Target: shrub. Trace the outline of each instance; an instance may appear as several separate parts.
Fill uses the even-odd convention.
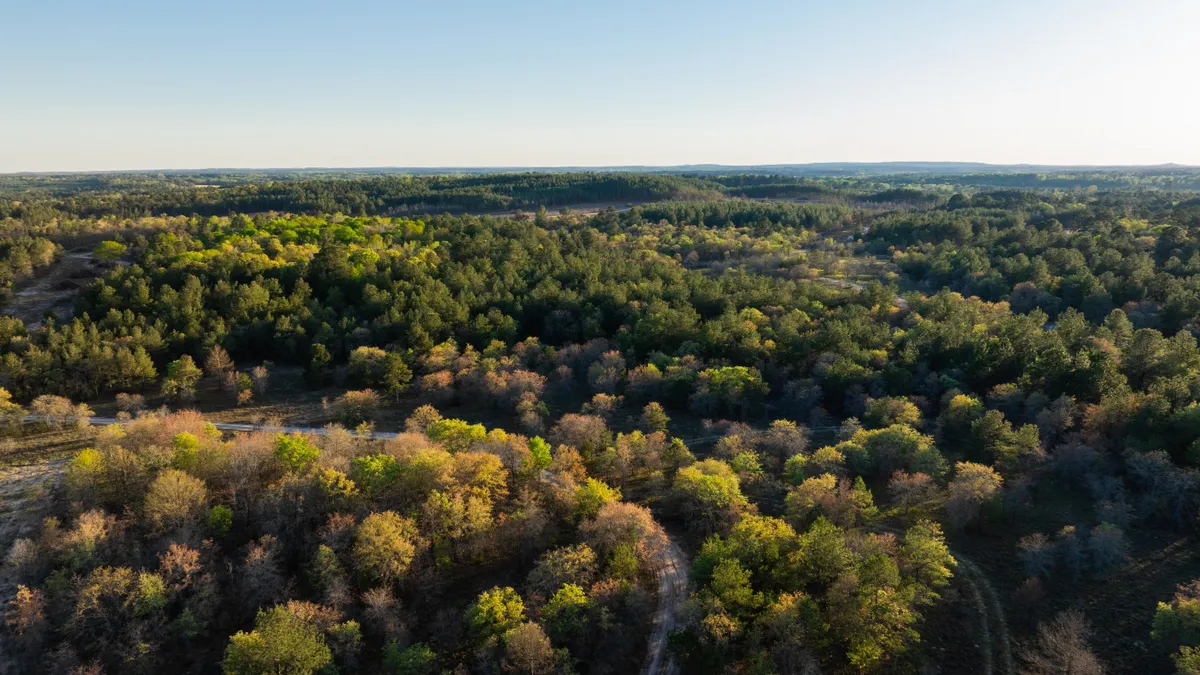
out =
[[[348,391],[338,396],[333,405],[334,410],[343,423],[350,424],[357,424],[373,419],[380,406],[380,399],[377,393],[371,388],[357,391]]]

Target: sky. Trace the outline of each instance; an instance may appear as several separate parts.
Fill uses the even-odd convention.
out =
[[[850,0],[628,1],[624,0],[232,1],[3,0],[0,4],[0,64],[0,172],[261,167],[487,166],[491,167],[794,163],[839,161],[968,161],[1055,164],[1200,164],[1200,0]]]

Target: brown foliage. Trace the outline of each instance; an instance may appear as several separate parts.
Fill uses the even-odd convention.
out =
[[[625,502],[613,502],[603,505],[594,518],[583,523],[580,527],[581,536],[594,548],[601,557],[606,557],[620,544],[632,544],[638,552],[639,558],[644,562],[659,556],[668,544],[665,533],[648,509],[642,506]]]
[[[171,544],[166,551],[159,556],[159,571],[165,582],[176,590],[180,590],[189,586],[197,575],[202,571],[203,567],[200,561],[200,551],[181,544]]]
[[[506,656],[504,665],[506,671],[536,675],[548,675],[554,671],[555,661],[555,652],[548,637],[539,624],[527,622],[509,631],[505,636]]]
[[[603,418],[597,416],[574,414],[565,414],[552,429],[548,439],[552,445],[567,445],[576,448],[585,456],[603,450],[609,442],[610,436],[607,426]]]

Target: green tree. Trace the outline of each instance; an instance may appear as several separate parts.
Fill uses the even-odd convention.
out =
[[[385,646],[383,665],[386,672],[392,675],[432,675],[435,671],[437,663],[437,654],[426,643],[416,643],[401,651],[398,642],[392,641]]]
[[[222,664],[223,672],[227,675],[310,675],[332,662],[332,655],[321,633],[313,623],[299,618],[285,607],[277,606],[267,610],[260,610],[255,622],[255,629],[249,633],[239,632],[231,637]]]
[[[768,387],[757,369],[743,366],[726,366],[704,370],[700,374],[697,392],[694,396],[694,404],[699,402],[699,408],[714,413],[722,404],[727,410],[740,412],[744,417],[753,406],[757,405],[768,392]]]
[[[397,399],[407,391],[413,376],[412,370],[399,354],[388,354],[384,361],[378,384],[386,395],[393,399]]]
[[[231,508],[225,505],[218,504],[212,507],[208,513],[207,522],[209,528],[213,533],[219,537],[223,537],[227,535],[232,528],[233,520],[233,512]]]
[[[589,477],[585,484],[578,487],[575,492],[575,515],[578,520],[586,520],[595,516],[605,504],[620,501],[621,493],[619,489],[610,487],[606,483]]]
[[[716,459],[707,459],[680,469],[676,473],[674,488],[683,505],[683,513],[693,525],[710,531],[731,520],[746,507],[747,501],[741,491],[739,478],[734,470],[726,463]]]
[[[901,564],[905,572],[921,586],[917,596],[917,602],[931,602],[939,598],[935,590],[948,585],[957,563],[946,545],[940,526],[936,523],[926,520],[922,520],[906,531],[899,555]]]
[[[117,241],[109,240],[101,243],[94,248],[93,255],[98,259],[104,262],[113,263],[120,259],[128,250],[127,246]]]
[[[920,423],[921,417],[919,409],[905,398],[899,397],[886,397],[868,401],[866,410],[863,414],[862,421],[867,428],[877,429],[886,427],[896,424],[902,424],[915,427]]]
[[[812,525],[809,530],[800,536],[798,561],[800,561],[800,569],[805,578],[829,584],[854,563],[854,554],[847,546],[844,532],[824,518],[820,516]]]
[[[417,527],[414,521],[393,512],[389,511],[368,515],[356,530],[352,553],[356,568],[366,578],[385,583],[394,582],[408,571],[420,542]]]
[[[195,386],[204,373],[196,366],[191,356],[184,354],[178,359],[168,364],[167,374],[163,383],[163,395],[171,396],[186,400],[191,398],[195,392]]]
[[[758,610],[763,604],[763,594],[753,590],[750,579],[750,573],[742,567],[738,560],[730,558],[720,562],[713,570],[709,588],[721,602],[723,607],[735,617],[745,617]]]
[[[520,625],[525,619],[525,608],[522,600],[512,587],[495,587],[482,593],[467,611],[465,619],[469,630],[478,641],[485,641],[489,638],[501,636]]]
[[[642,427],[648,432],[667,432],[670,418],[666,413],[661,404],[654,402],[649,402],[643,409],[641,420]]]
[[[280,434],[276,436],[274,455],[288,470],[297,473],[303,473],[314,464],[320,454],[320,450],[309,442],[304,436],[298,433],[291,434]]]
[[[402,468],[394,457],[384,454],[357,457],[351,460],[350,475],[357,486],[370,498],[376,497],[393,484],[400,476]]]
[[[1173,651],[1183,647],[1200,647],[1200,581],[1193,581],[1180,587],[1170,602],[1159,602],[1154,616],[1151,637]]]
[[[487,430],[482,424],[471,424],[459,419],[448,418],[438,420],[428,425],[426,429],[426,435],[432,440],[441,444],[447,450],[453,453],[469,451],[473,444],[481,442],[487,439]]]
[[[534,476],[550,466],[553,462],[550,444],[538,436],[534,436],[527,441],[527,447],[529,453],[522,462],[522,472],[530,476]]]
[[[555,639],[568,640],[579,637],[586,628],[587,616],[591,603],[585,591],[578,585],[567,583],[558,589],[542,609],[543,620]]]
[[[145,572],[140,572],[135,583],[130,596],[130,601],[134,616],[144,617],[165,607],[169,600],[165,583],[162,577],[157,574]]]
[[[948,448],[958,450],[966,450],[970,444],[972,424],[985,413],[982,401],[972,396],[960,394],[952,398],[938,419],[938,432],[939,442]]]
[[[985,462],[995,462],[1004,467],[1016,467],[1020,459],[1038,453],[1040,447],[1040,440],[1036,425],[1025,425],[1016,431],[1000,411],[989,410],[971,424],[971,434],[974,442],[970,444],[970,456]]]
[[[306,377],[310,385],[317,386],[325,383],[328,373],[329,365],[332,359],[327,347],[321,343],[312,344],[310,359],[308,367],[306,371]]]

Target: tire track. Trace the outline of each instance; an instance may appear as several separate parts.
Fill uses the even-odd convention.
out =
[[[963,582],[978,617],[983,644],[981,670],[982,675],[995,675],[998,666],[1000,675],[1017,675],[1009,630],[1003,607],[988,577],[976,563],[961,554],[950,550],[951,554],[957,564],[959,573],[955,576]],[[902,538],[905,533],[901,529],[883,525],[875,525],[872,529],[882,532],[887,532]]]
[[[952,554],[963,572],[962,579],[967,583],[969,592],[978,612],[984,644],[983,654],[985,675],[991,675],[995,670],[994,663],[998,661],[1001,675],[1016,675],[1015,665],[1007,623],[1003,608],[995,591],[985,573],[972,561],[960,554]]]

